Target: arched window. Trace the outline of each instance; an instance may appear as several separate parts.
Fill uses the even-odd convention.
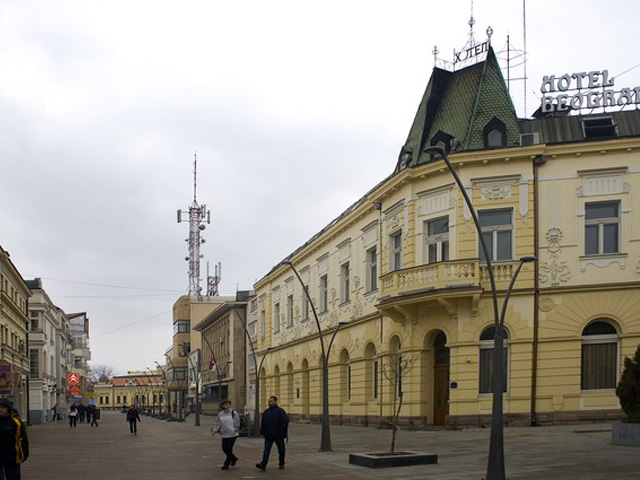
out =
[[[484,144],[486,148],[497,148],[506,146],[506,127],[504,123],[496,117],[494,117],[484,126],[483,132]]]
[[[583,337],[581,361],[581,390],[588,390],[611,389],[616,388],[617,378],[618,354],[618,333],[615,327],[605,319],[599,319],[586,326],[582,333]]]
[[[491,326],[484,329],[480,336],[479,365],[479,393],[484,394],[493,392],[493,373],[494,343],[495,327]],[[508,347],[507,343],[508,337],[508,332],[503,328],[504,347],[503,354],[503,369],[504,373],[503,382],[503,391],[507,392],[508,370]]]
[[[345,348],[340,355],[340,373],[341,385],[342,401],[346,402],[350,401],[352,388],[350,359],[348,351]]]
[[[366,391],[367,400],[376,400],[378,397],[378,381],[379,363],[375,347],[372,343],[369,343],[365,349],[366,367],[366,374],[365,381],[367,386]]]

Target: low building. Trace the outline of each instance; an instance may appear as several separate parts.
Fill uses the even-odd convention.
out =
[[[94,384],[94,396],[95,404],[98,408],[121,409],[135,404],[141,410],[153,414],[159,414],[167,410],[166,384],[161,372],[152,369],[146,373],[142,372],[116,376],[107,381]]]

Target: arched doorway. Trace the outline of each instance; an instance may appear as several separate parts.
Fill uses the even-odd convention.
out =
[[[309,371],[308,360],[304,359],[301,366],[302,374],[302,415],[304,419],[309,419],[309,402],[310,398],[309,391]]]
[[[449,349],[446,345],[447,339],[445,333],[441,331],[436,335],[433,346],[434,358],[434,400],[433,425],[444,425],[446,417],[449,413],[449,381],[450,359]]]

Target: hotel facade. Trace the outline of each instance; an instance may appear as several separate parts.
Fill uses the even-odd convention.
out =
[[[504,415],[506,424],[538,424],[620,418],[621,412],[615,392],[624,357],[632,355],[640,342],[640,192],[640,111],[627,94],[608,95],[622,107],[611,108],[604,93],[598,110],[573,110],[568,94],[547,101],[531,119],[518,119],[493,50],[488,46],[485,58],[472,65],[452,71],[435,67],[400,155],[389,165],[393,172],[256,283],[252,308],[261,385],[260,405],[265,407],[268,395],[274,395],[295,420],[319,421],[322,411],[322,350],[317,322],[328,352],[330,418],[334,424],[386,424],[402,396],[401,422],[406,425],[489,425],[491,415],[494,320],[491,284],[470,210],[443,159],[429,147],[438,146],[446,152],[471,199],[489,249],[500,308],[522,257],[535,256],[537,261],[523,265],[505,309],[505,362]],[[604,92],[604,72],[590,72],[582,84]],[[564,85],[546,78],[546,97]]]

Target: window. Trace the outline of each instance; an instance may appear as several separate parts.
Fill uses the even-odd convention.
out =
[[[390,271],[399,270],[402,268],[402,232],[400,231],[390,236]]]
[[[378,380],[379,362],[377,358],[375,358],[372,363],[372,398],[377,400],[378,396]]]
[[[506,146],[506,127],[504,123],[496,117],[493,117],[486,125],[483,130],[484,146],[487,148],[496,148]]]
[[[426,240],[427,263],[434,263],[449,260],[449,217],[438,218],[427,222],[425,242]]]
[[[493,373],[494,351],[494,343],[495,327],[492,326],[485,329],[482,333],[480,337],[479,368],[479,393],[484,394],[493,392]],[[504,348],[503,349],[503,392],[507,392],[508,368],[508,348],[507,343],[508,335],[507,331],[503,329]]]
[[[292,327],[293,325],[294,308],[293,305],[293,295],[289,295],[288,297],[287,295],[287,327]]]
[[[582,332],[583,337],[581,363],[581,390],[612,389],[616,387],[617,379],[618,350],[617,331],[615,327],[607,321],[600,320],[589,324]]]
[[[585,138],[604,138],[617,136],[617,128],[612,118],[610,117],[595,117],[597,118],[583,119],[583,130]]]
[[[273,328],[274,333],[278,333],[280,330],[280,304],[275,302],[274,307]]]
[[[320,312],[326,312],[328,309],[328,280],[327,275],[320,276],[319,291],[319,304]]]
[[[124,395],[123,398],[123,403],[126,404],[127,404],[127,395]]]
[[[619,202],[604,202],[602,203],[592,203],[586,204],[585,219],[585,254],[589,255],[619,253]]]
[[[189,333],[190,331],[190,321],[188,320],[177,320],[174,324],[174,335],[181,333]]]
[[[308,285],[304,285],[303,287],[302,302],[302,321],[305,321],[309,319],[309,313],[310,307],[308,295],[307,296],[308,290]]]
[[[349,262],[345,262],[347,263],[342,264],[340,270],[341,279],[340,277],[341,284],[341,303],[346,303],[350,301],[350,266]]]
[[[373,247],[366,251],[366,282],[367,292],[377,290],[377,282],[378,278],[377,265],[377,247]]]
[[[120,395],[117,395],[116,400],[117,398],[116,403],[119,404],[121,403],[121,399]]]
[[[512,222],[512,209],[499,209],[479,212],[479,222],[482,229],[482,235],[487,246],[491,261],[510,260],[513,258],[512,251],[512,233],[513,229]],[[479,248],[479,256],[482,261],[486,261],[482,248]]]
[[[266,336],[266,314],[265,310],[262,310],[260,315],[261,315],[260,327],[261,329],[261,338],[264,340]]]
[[[35,377],[39,377],[39,350],[35,349],[30,349],[30,374]]]

